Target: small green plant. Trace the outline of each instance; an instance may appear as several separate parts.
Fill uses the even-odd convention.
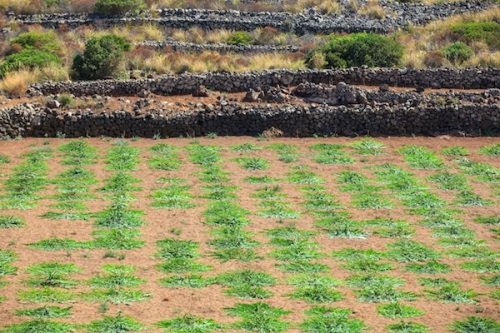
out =
[[[400,321],[399,323],[387,325],[386,328],[388,332],[395,333],[426,333],[429,329],[427,326],[419,323],[413,322],[408,322]]]
[[[355,259],[357,260],[352,260],[340,266],[343,268],[351,271],[366,272],[372,272],[370,273],[378,272],[382,272],[390,270],[394,268],[391,264],[387,263],[381,263],[376,260],[370,259]]]
[[[436,300],[440,301],[444,303],[476,303],[474,297],[478,294],[471,290],[465,290],[459,289],[456,284],[451,284],[442,286],[438,289],[426,290],[425,291],[428,295],[429,299]]]
[[[211,266],[195,262],[189,259],[183,258],[175,258],[177,259],[172,259],[158,265],[158,269],[163,272],[168,273],[190,273],[203,272],[211,270]]]
[[[309,333],[332,333],[336,332],[349,333],[359,333],[367,329],[367,328],[362,320],[348,318],[354,311],[347,309],[315,306],[304,313],[309,317],[300,324],[301,331]]]
[[[245,182],[259,184],[267,184],[275,182],[279,181],[278,180],[270,177],[268,176],[250,176],[243,179]]]
[[[268,168],[270,163],[266,160],[261,158],[255,157],[239,157],[234,159],[237,163],[241,165],[244,169],[251,170],[263,170]]]
[[[449,146],[451,147],[447,147],[440,150],[443,155],[457,157],[465,156],[469,155],[469,151],[464,147],[460,146]]]
[[[7,215],[0,215],[0,228],[20,228],[24,226],[25,222],[23,218],[17,216]]]
[[[496,143],[498,144],[488,145],[490,146],[485,146],[479,149],[479,152],[482,154],[489,156],[500,156],[500,144]]]
[[[140,248],[145,245],[145,241],[134,239],[142,234],[139,231],[130,229],[100,229],[91,233],[95,236],[95,240],[91,243],[93,247],[97,248],[101,248],[113,250],[118,249],[124,250],[129,249]]]
[[[109,302],[117,304],[123,303],[124,304],[128,304],[134,302],[144,301],[150,298],[153,294],[145,293],[139,290],[106,289],[101,290],[96,289],[88,293],[83,293],[78,296],[87,301],[104,303],[102,302]]]
[[[480,277],[484,284],[491,286],[500,286],[500,274],[495,274],[497,275],[488,276],[484,276]]]
[[[0,154],[0,165],[9,163],[10,161],[10,159],[8,158],[9,157],[3,154]]]
[[[211,319],[206,319],[198,317],[191,315],[184,315],[184,316],[162,321],[158,322],[157,325],[159,327],[165,329],[165,332],[176,333],[203,333],[218,330],[224,327]]]
[[[399,241],[388,245],[389,249],[386,254],[388,258],[400,262],[410,262],[421,261],[436,260],[440,258],[439,252],[428,248],[423,244],[414,241],[406,240],[401,240]]]
[[[409,164],[414,168],[419,169],[440,169],[444,167],[444,164],[442,160],[436,156],[433,152],[426,148],[421,146],[405,146],[398,151],[403,154],[405,161]]]
[[[480,196],[470,191],[460,191],[456,196],[458,200],[455,201],[455,204],[461,206],[489,206],[493,204],[493,201],[486,199],[481,198]]]
[[[49,318],[63,318],[68,317],[72,315],[71,311],[72,307],[63,308],[56,306],[45,306],[41,307],[32,309],[28,309],[16,310],[15,313],[18,316],[27,316],[40,319]]]
[[[343,298],[342,294],[334,289],[333,287],[339,286],[340,282],[328,276],[315,274],[311,275],[301,275],[292,277],[287,281],[291,284],[296,286],[296,289],[291,293],[287,295],[293,299],[300,299],[310,303],[331,303],[342,299]]]
[[[490,215],[488,216],[479,216],[475,218],[474,217],[474,222],[476,222],[482,224],[494,226],[500,226],[500,216],[494,215]]]
[[[98,14],[109,15],[123,15],[129,12],[136,12],[144,8],[145,8],[145,4],[143,0],[98,0],[94,6],[94,12]]]
[[[33,287],[53,287],[70,288],[76,286],[76,281],[64,278],[65,275],[81,272],[80,268],[73,264],[63,264],[55,262],[47,262],[49,263],[34,264],[25,269],[29,273],[33,276],[26,281],[27,285]]]
[[[200,275],[191,274],[186,276],[176,275],[171,276],[161,279],[160,282],[163,286],[170,287],[177,287],[198,288],[202,288],[208,285],[213,284],[213,280],[205,279]]]
[[[242,152],[257,151],[262,149],[262,147],[260,146],[255,145],[251,143],[245,143],[241,144],[238,144],[230,146],[230,150],[238,152]]]
[[[184,258],[193,259],[199,256],[197,252],[199,245],[198,243],[193,241],[187,240],[165,239],[163,240],[157,241],[157,246],[160,247],[160,251],[155,255],[158,257],[167,260],[179,258]]]
[[[446,264],[443,264],[435,261],[431,261],[423,264],[416,263],[412,263],[405,266],[405,270],[408,271],[419,274],[443,274],[447,273],[451,271],[450,265]]]
[[[419,278],[418,280],[420,284],[426,287],[433,288],[438,288],[446,286],[455,285],[459,285],[459,283],[450,281],[444,278],[434,278],[436,279],[430,278]]]
[[[231,308],[225,308],[226,313],[231,316],[239,316],[243,320],[232,325],[236,328],[247,331],[264,333],[273,332],[282,332],[286,330],[290,327],[290,323],[279,320],[280,317],[291,313],[291,311],[284,310],[280,308],[272,307],[265,303],[259,302],[258,303],[248,304],[236,304],[236,306]]]
[[[117,316],[113,317],[108,316],[104,316],[104,319],[102,320],[93,321],[86,326],[88,332],[100,333],[133,332],[145,329],[140,323],[135,320],[131,318],[126,316],[122,316],[120,311]]]
[[[130,274],[134,271],[134,268],[130,266],[120,265],[104,265],[101,269],[108,274],[91,277],[88,282],[92,288],[114,288],[133,287],[137,287],[146,282],[145,280],[141,279]]]
[[[220,274],[214,279],[215,283],[221,284],[230,288],[225,292],[232,296],[243,298],[258,298],[262,299],[273,295],[273,293],[262,288],[263,287],[276,285],[277,279],[266,273],[246,269],[244,270],[235,271]]]
[[[309,273],[309,274],[326,272],[330,270],[330,267],[324,264],[317,263],[304,260],[297,260],[299,261],[289,262],[290,263],[277,264],[276,267],[282,271],[289,273]]]
[[[475,272],[480,273],[496,273],[500,272],[500,262],[493,258],[488,258],[490,259],[476,260],[478,261],[469,262],[465,262],[461,264],[460,265],[461,268],[467,271]]]
[[[23,323],[9,325],[2,330],[2,332],[7,333],[16,333],[35,332],[40,333],[51,332],[59,333],[74,332],[74,325],[66,323],[56,322],[39,319],[36,320],[23,322]]]
[[[351,145],[355,150],[356,153],[362,155],[382,155],[385,148],[385,145],[382,143],[372,138],[366,137],[359,141],[353,142]]]
[[[395,302],[396,303],[391,303],[377,306],[377,313],[382,316],[388,318],[394,319],[399,318],[410,318],[423,315],[426,312],[411,306],[405,305]]]
[[[23,290],[18,293],[18,299],[22,301],[32,302],[37,303],[63,303],[72,301],[74,296],[71,292],[61,290],[47,287],[41,289],[35,289]]]
[[[450,326],[451,331],[458,333],[492,333],[500,331],[500,323],[493,319],[480,317],[476,316],[468,316],[465,320],[461,321],[457,321],[453,322]]]
[[[216,136],[218,136],[216,132],[211,132],[206,134],[207,138],[214,139],[218,137]]]
[[[452,173],[445,171],[430,176],[428,179],[438,184],[438,188],[446,190],[468,190],[471,188],[466,177],[462,175]]]

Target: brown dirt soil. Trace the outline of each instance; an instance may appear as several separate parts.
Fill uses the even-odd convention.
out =
[[[440,190],[425,178],[437,171],[412,169],[395,150],[404,145],[420,145],[430,148],[445,161],[448,170],[455,173],[461,172],[454,160],[439,153],[442,148],[457,145],[470,149],[470,160],[488,163],[500,169],[500,159],[479,154],[478,148],[500,142],[498,138],[430,138],[418,137],[410,138],[390,137],[377,139],[386,145],[385,154],[380,156],[359,156],[350,147],[344,150],[357,160],[354,164],[340,165],[318,164],[312,160],[314,153],[307,147],[316,143],[338,143],[347,145],[359,139],[339,138],[280,138],[261,141],[251,137],[218,137],[214,139],[200,138],[202,144],[222,146],[222,168],[229,173],[229,183],[238,186],[236,203],[250,211],[251,224],[245,227],[261,245],[257,249],[258,254],[266,258],[248,263],[232,261],[221,263],[209,254],[215,249],[206,243],[212,236],[202,214],[211,200],[199,198],[204,185],[195,174],[201,170],[199,166],[189,162],[186,150],[181,150],[182,168],[177,171],[150,170],[146,162],[152,155],[148,148],[159,143],[167,143],[184,149],[193,139],[127,140],[131,146],[141,148],[141,161],[133,175],[141,180],[141,191],[132,193],[137,197],[131,204],[132,208],[143,210],[146,225],[139,228],[146,245],[140,249],[114,251],[125,255],[125,259],[103,258],[107,250],[100,249],[47,252],[30,248],[26,244],[53,237],[90,240],[93,220],[87,221],[52,220],[41,218],[56,201],[50,197],[56,192],[54,184],[38,194],[43,196],[36,208],[25,210],[4,210],[0,213],[24,217],[28,225],[19,229],[0,229],[0,249],[13,251],[19,256],[13,265],[18,268],[17,274],[3,277],[9,284],[0,289],[0,296],[7,297],[0,305],[0,328],[30,319],[13,315],[16,310],[44,305],[17,301],[18,291],[28,289],[23,282],[30,276],[24,270],[32,264],[50,261],[73,263],[82,268],[84,272],[71,275],[74,279],[84,281],[102,272],[99,268],[104,264],[125,264],[136,266],[136,274],[148,282],[139,288],[154,295],[148,300],[124,305],[111,305],[105,315],[115,315],[118,310],[152,328],[149,332],[163,332],[153,326],[156,322],[188,313],[225,323],[236,322],[241,318],[227,316],[223,309],[239,303],[250,303],[256,300],[244,300],[226,295],[223,291],[225,287],[214,285],[199,289],[161,287],[159,280],[167,275],[158,271],[155,266],[163,261],[152,257],[157,250],[156,241],[167,238],[187,239],[199,242],[201,256],[197,262],[213,265],[213,270],[202,274],[207,277],[235,269],[250,268],[266,271],[280,280],[276,286],[267,288],[274,292],[274,296],[262,301],[294,312],[282,318],[294,325],[286,332],[300,332],[298,325],[306,316],[302,313],[313,305],[303,301],[290,299],[285,295],[294,289],[285,279],[293,274],[281,272],[275,266],[278,262],[267,255],[273,249],[263,231],[294,222],[299,229],[314,230],[314,216],[303,208],[304,197],[299,185],[286,182],[286,174],[292,165],[307,165],[311,171],[324,178],[327,192],[336,196],[356,220],[384,217],[408,220],[416,230],[413,239],[441,252],[446,251],[431,234],[431,230],[417,224],[423,217],[412,214],[389,191],[382,191],[396,203],[394,209],[364,210],[350,207],[351,193],[340,191],[336,176],[340,171],[349,170],[366,174],[373,183],[379,185],[370,166],[391,163],[410,171],[442,199],[452,202],[457,191]],[[393,262],[395,269],[385,273],[407,280],[401,290],[417,292],[418,301],[404,303],[426,311],[423,316],[407,319],[428,325],[435,332],[445,332],[449,324],[456,320],[463,320],[466,316],[477,315],[500,319],[499,303],[487,295],[495,289],[485,285],[478,279],[485,274],[467,272],[458,266],[465,260],[455,260],[444,254],[440,262],[451,265],[452,272],[440,275],[420,275],[404,271],[404,264]],[[302,213],[300,219],[279,221],[257,215],[260,200],[249,196],[263,185],[244,182],[244,178],[252,175],[267,175],[281,179],[278,183],[287,197],[283,200],[292,204],[291,208]],[[328,253],[348,247],[382,250],[397,240],[370,235],[365,239],[330,239],[325,233],[319,233],[312,239],[320,244],[319,250],[326,255],[318,261],[330,266],[329,275],[342,280],[357,273],[341,268],[342,262],[333,259]],[[475,223],[473,218],[480,215],[500,215],[500,199],[492,184],[481,183],[471,176],[467,176],[475,193],[495,203],[490,207],[449,207],[462,209],[466,227],[474,231],[478,239],[485,240],[492,250],[499,251],[498,240],[488,226]],[[476,304],[445,304],[427,299],[422,286],[416,280],[420,277],[442,277],[461,282],[461,289],[472,289],[480,294]],[[167,186],[156,182],[161,177],[187,178],[196,207],[189,209],[153,209],[151,195],[158,186]],[[0,166],[0,179],[2,183],[13,173],[13,167],[23,160],[22,154],[35,147],[58,147],[69,139],[55,139],[30,138],[17,141],[0,141],[0,153],[8,156],[12,162]],[[343,286],[338,288],[345,298],[330,306],[354,309],[352,317],[363,320],[371,332],[383,332],[386,325],[400,321],[380,317],[376,311],[377,303],[358,303],[352,289]],[[113,172],[105,170],[104,155],[115,139],[87,139],[88,143],[97,148],[100,156],[98,163],[88,167],[100,182],[90,190],[98,197],[85,202],[93,213],[104,209],[110,202],[98,189]],[[245,153],[230,151],[229,146],[248,142],[264,147],[272,143],[281,142],[299,146],[300,160],[287,164],[278,160],[276,152],[268,149]],[[71,303],[73,316],[60,321],[75,323],[85,323],[102,318],[98,303],[76,301]],[[270,169],[252,171],[241,168],[233,159],[241,155],[262,157],[270,161]],[[70,167],[61,164],[61,153],[56,151],[49,161],[49,178],[53,179],[58,173]],[[76,293],[90,291],[89,287],[82,283],[72,290]],[[183,229],[178,237],[171,232],[172,228]]]

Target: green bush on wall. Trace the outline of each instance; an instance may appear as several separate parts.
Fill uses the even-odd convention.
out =
[[[305,59],[306,64],[311,68],[317,67],[326,68],[336,68],[359,67],[365,65],[371,67],[391,67],[397,65],[401,60],[403,53],[403,47],[397,42],[394,39],[373,33],[358,33],[345,36],[335,37],[327,43],[312,50]],[[323,61],[318,61],[319,56],[323,57]]]
[[[461,42],[456,42],[449,45],[444,49],[443,48],[443,53],[447,59],[451,62],[456,64],[460,64],[470,59],[474,54],[473,50],[465,44]]]
[[[123,70],[123,66],[124,52],[130,50],[131,45],[124,37],[112,34],[108,34],[100,37],[93,37],[86,42],[83,54],[75,56],[72,67],[72,77],[76,79],[91,80],[109,77],[117,77]]]
[[[243,31],[238,31],[233,33],[232,33],[227,40],[226,43],[230,45],[249,45],[254,43],[255,41],[253,37],[247,32]]]
[[[145,4],[143,0],[98,0],[94,6],[94,12],[99,14],[108,15],[122,15],[131,12],[137,11],[146,8]]]

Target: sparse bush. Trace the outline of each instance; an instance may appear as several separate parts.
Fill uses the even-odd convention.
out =
[[[334,38],[327,43],[311,51],[305,60],[306,64],[310,67],[314,67],[318,62],[318,53],[323,54],[325,58],[326,64],[322,67],[331,68],[359,67],[365,65],[372,67],[391,67],[398,64],[402,57],[403,53],[403,48],[398,42],[391,38],[372,33],[358,33]]]
[[[434,68],[443,67],[446,62],[446,59],[442,51],[436,50],[432,51],[430,51],[425,54],[423,61],[424,65],[429,68]]]
[[[23,50],[20,52],[12,54],[6,57],[4,61],[0,67],[0,77],[4,77],[6,73],[19,70],[25,68],[29,69],[40,68],[45,67],[51,64],[61,64],[61,59],[57,55],[36,49],[28,49]]]
[[[496,50],[500,49],[500,25],[496,22],[468,22],[466,23],[461,23],[455,24],[450,27],[452,32],[456,33],[463,39],[467,42],[480,41],[484,41],[492,50]]]
[[[88,40],[85,45],[85,49],[82,55],[75,56],[72,67],[73,73],[73,77],[77,79],[90,80],[108,77],[115,77],[119,75],[123,68],[124,51],[130,51],[130,43],[123,37],[113,34],[109,34],[99,37],[94,37]]]
[[[99,0],[95,3],[94,12],[96,13],[106,15],[123,15],[130,12],[138,11],[145,8],[145,4],[143,0]]]
[[[465,44],[461,42],[456,42],[447,46],[443,51],[444,56],[451,62],[456,64],[460,64],[470,59],[474,54],[473,50]]]
[[[25,49],[37,49],[49,53],[56,54],[60,54],[62,47],[61,42],[57,39],[57,35],[52,31],[50,32],[32,31],[21,34],[15,38],[11,39],[11,49],[18,50],[18,52]]]
[[[253,44],[255,40],[254,39],[248,32],[242,31],[238,31],[233,33],[232,33],[227,40],[226,43],[230,45],[248,45]]]

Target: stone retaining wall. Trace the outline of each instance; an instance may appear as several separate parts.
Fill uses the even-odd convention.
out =
[[[301,35],[309,33],[321,33],[344,32],[348,33],[363,32],[372,32],[385,33],[406,27],[410,24],[418,25],[445,18],[453,15],[476,12],[489,8],[496,4],[480,1],[464,1],[449,3],[439,3],[427,6],[419,4],[407,4],[396,2],[385,1],[381,3],[389,12],[383,19],[379,20],[360,15],[346,7],[339,13],[333,13],[329,15],[322,15],[313,9],[309,9],[299,14],[284,12],[243,12],[232,10],[172,9],[161,9],[153,13],[146,11],[136,17],[109,17],[90,14],[60,14],[20,15],[12,18],[23,24],[36,24],[48,28],[59,28],[63,26],[68,29],[73,29],[82,25],[92,25],[95,29],[106,28],[118,25],[127,25],[151,23],[170,28],[186,29],[195,26],[208,30],[223,29],[249,31],[267,26],[276,28],[281,31],[290,32]]]
[[[174,76],[162,76],[154,79],[124,80],[83,81],[75,82],[48,82],[31,85],[27,92],[32,95],[47,95],[65,93],[70,93],[76,96],[104,95],[109,96],[135,96],[145,91],[160,95],[180,95],[191,94],[201,85],[215,91],[228,92],[245,92],[251,89],[266,88],[277,85],[286,86],[294,86],[304,82],[334,84],[341,82],[353,85],[373,85],[388,84],[389,86],[446,88],[461,89],[500,88],[500,69],[490,68],[449,69],[445,68],[420,70],[416,69],[386,69],[353,68],[340,70],[277,70],[258,72],[238,73],[234,74],[229,73],[186,74]]]
[[[12,108],[0,109],[0,138],[23,136],[53,137],[57,135],[64,135],[68,137],[93,136],[130,137],[135,136],[152,138],[155,134],[162,137],[195,136],[203,136],[209,133],[216,133],[220,135],[257,135],[273,127],[283,131],[285,136],[310,136],[315,134],[360,135],[434,135],[453,132],[463,134],[498,133],[500,129],[500,109],[498,105],[460,104],[430,107],[426,105],[419,106],[393,105],[363,105],[330,107],[326,105],[266,105],[230,103],[216,107],[209,111],[201,107],[190,112],[171,115],[150,111],[138,114],[126,111],[107,112],[81,111],[65,113],[38,105],[24,104]]]
[[[205,51],[215,51],[221,53],[235,53],[244,54],[267,53],[290,52],[295,52],[299,49],[297,46],[289,45],[280,46],[274,45],[238,45],[216,44],[206,44],[184,43],[172,41],[145,41],[134,44],[137,45],[162,50],[160,49],[168,48],[176,52],[190,52],[201,53]]]

